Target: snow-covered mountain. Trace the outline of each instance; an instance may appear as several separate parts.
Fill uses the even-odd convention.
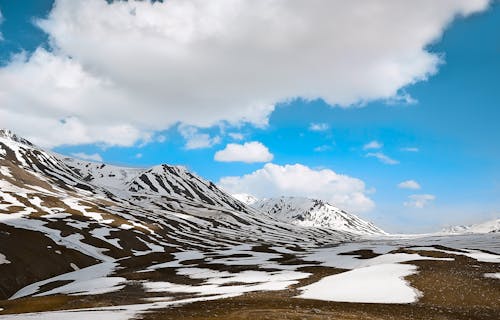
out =
[[[174,319],[188,310],[188,316],[230,319],[235,313],[222,313],[228,305],[238,310],[250,302],[255,304],[257,312],[242,313],[243,317],[260,317],[263,303],[273,308],[269,318],[309,315],[311,303],[304,303],[303,299],[327,300],[313,305],[326,308],[313,313],[315,318],[330,315],[331,301],[375,303],[414,303],[422,294],[403,280],[407,275],[426,276],[433,273],[432,266],[417,273],[417,266],[408,263],[418,260],[438,260],[440,271],[445,262],[452,268],[449,279],[471,273],[475,281],[484,278],[473,294],[486,301],[485,308],[492,320],[498,311],[491,308],[498,299],[495,290],[484,290],[498,274],[498,234],[433,237],[424,239],[359,236],[370,234],[383,234],[382,230],[363,220],[322,201],[300,198],[285,198],[262,200],[249,206],[225,193],[213,184],[181,167],[162,165],[151,168],[126,168],[77,160],[46,151],[9,132],[0,130],[0,279],[0,319]],[[485,262],[465,271],[462,259],[437,258],[420,255],[414,251],[431,249],[468,257]],[[432,276],[428,290],[448,288],[453,296],[458,287],[436,286]],[[305,312],[287,313],[297,300]],[[224,298],[222,305],[211,305],[199,302]],[[275,313],[278,300],[286,314]],[[436,310],[432,299],[427,310]],[[385,290],[378,290],[387,283],[392,284]],[[419,301],[418,308],[427,306]],[[457,314],[453,309],[450,319]],[[468,278],[462,278],[460,287]],[[264,291],[276,291],[276,295]]]
[[[500,233],[500,219],[495,219],[481,223],[465,226],[454,226],[445,228],[440,232],[447,234],[456,234],[479,233]]]
[[[73,159],[44,150],[8,131],[0,130],[0,257],[9,263],[0,263],[0,271],[3,275],[0,284],[0,298],[40,294],[44,291],[70,290],[63,285],[68,281],[59,281],[59,275],[70,273],[83,268],[102,268],[96,277],[105,277],[112,274],[121,279],[121,285],[127,286],[127,275],[132,272],[134,281],[153,281],[149,272],[134,273],[138,270],[156,270],[154,265],[168,263],[178,256],[194,259],[207,256],[205,263],[217,263],[211,256],[224,257],[226,252],[229,257],[236,253],[243,255],[263,254],[251,251],[252,246],[274,245],[307,247],[354,239],[356,235],[346,232],[297,226],[270,217],[230,196],[209,182],[181,167],[162,165],[151,168],[125,168]],[[54,277],[54,283],[21,289],[35,282]]]
[[[266,213],[280,220],[300,226],[309,227],[317,227],[365,235],[374,234],[385,234],[385,232],[370,222],[364,220],[353,214],[349,213],[334,206],[325,201],[300,197],[281,197],[256,201],[252,203],[253,207]]]
[[[259,199],[255,197],[252,195],[245,193],[240,193],[238,194],[232,194],[233,197],[243,203],[247,205],[252,205],[258,201]]]

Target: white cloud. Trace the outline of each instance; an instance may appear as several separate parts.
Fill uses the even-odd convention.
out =
[[[3,22],[4,20],[1,10],[0,13],[0,26]],[[3,37],[2,33],[0,31],[0,41],[4,40]]]
[[[190,126],[179,126],[178,130],[182,136],[186,139],[185,149],[189,150],[207,148],[211,147],[216,144],[220,143],[221,138],[218,136],[211,137],[208,133],[200,133],[198,129],[194,127]]]
[[[410,189],[417,190],[421,188],[420,184],[414,180],[407,180],[398,184],[398,187],[402,189]]]
[[[337,173],[328,169],[320,169],[316,170],[300,164],[288,165],[281,166],[276,164],[268,163],[263,168],[246,175],[221,178],[218,184],[224,189],[232,194],[239,193],[244,193],[251,194],[259,198],[275,197],[282,196],[300,196],[321,199],[328,201],[342,208],[356,212],[364,212],[374,208],[374,203],[367,195],[368,192],[363,181],[359,179]]]
[[[365,155],[368,157],[372,157],[376,158],[381,162],[386,164],[393,165],[399,164],[399,161],[391,158],[383,153],[381,152],[377,152],[373,153],[369,153]]]
[[[141,153],[137,153],[135,156],[135,158],[139,159],[143,157],[143,154]]]
[[[326,151],[331,150],[332,147],[329,145],[322,145],[315,147],[313,150],[316,152],[322,152]]]
[[[314,131],[325,131],[329,129],[329,125],[326,123],[311,123],[309,127],[309,130]]]
[[[88,154],[81,152],[77,153],[73,153],[71,154],[72,156],[80,159],[98,162],[103,162],[103,160],[100,154],[96,153],[92,154]]]
[[[228,135],[234,140],[243,140],[245,138],[243,134],[241,133],[229,133]]]
[[[428,205],[431,201],[435,200],[437,198],[433,195],[429,194],[415,194],[408,196],[409,200],[406,202],[404,202],[404,206],[408,207],[419,208],[423,208]]]
[[[383,144],[375,140],[372,141],[364,145],[363,148],[364,150],[379,149],[383,147]]]
[[[233,124],[248,123],[264,127],[275,104],[299,97],[307,100],[321,98],[330,104],[343,106],[360,105],[368,101],[397,97],[401,88],[426,79],[436,72],[441,60],[440,54],[428,52],[428,45],[439,39],[445,28],[457,16],[466,16],[486,9],[488,0],[356,1],[340,1],[318,0],[313,2],[264,0],[258,1],[246,0],[171,0],[162,2],[85,0],[57,0],[47,18],[38,23],[50,38],[50,51],[40,48],[31,56],[18,56],[7,66],[0,68],[0,127],[8,127],[47,146],[96,142],[109,144],[132,145],[143,136],[179,123],[200,127],[208,127],[223,121]],[[58,120],[72,117],[80,126],[80,134],[72,134],[70,127],[58,125]],[[126,128],[135,134],[121,137],[119,132],[108,128]]]
[[[418,101],[406,92],[402,92],[388,99],[387,99],[386,103],[389,105],[405,104],[406,105],[413,105],[418,103]]]
[[[164,135],[159,135],[156,137],[156,141],[160,143],[162,143],[166,141],[167,139],[168,138]]]
[[[401,151],[410,152],[419,152],[419,148],[415,147],[404,147],[406,148],[401,148]]]
[[[242,144],[236,144],[232,143],[227,145],[224,149],[216,152],[213,160],[224,162],[243,162],[247,163],[264,162],[270,162],[273,158],[273,154],[269,152],[268,148],[261,143],[256,141],[248,142]]]

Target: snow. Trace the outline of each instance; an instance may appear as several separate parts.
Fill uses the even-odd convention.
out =
[[[55,155],[69,166],[79,170],[81,175],[88,178],[91,182],[93,184],[97,186],[104,187],[115,193],[125,189],[127,184],[135,177],[146,169],[140,168],[133,168],[119,167],[101,163],[89,162],[77,159],[65,157],[60,155]]]
[[[268,272],[248,270],[237,273],[222,272],[210,269],[196,268],[182,268],[177,270],[177,273],[181,275],[187,275],[191,278],[196,279],[206,279],[206,283],[220,285],[232,283],[259,283],[296,280],[306,278],[311,274],[308,273],[289,271]]]
[[[252,195],[244,193],[239,193],[241,194],[232,194],[232,197],[247,205],[252,205],[258,201],[259,199]]]
[[[440,258],[424,257],[418,254],[396,253],[387,253],[400,247],[396,246],[390,246],[386,244],[368,243],[347,243],[335,247],[312,250],[304,255],[302,259],[306,261],[320,261],[322,266],[344,269],[351,269],[371,266],[379,264],[398,263],[421,260],[453,260],[453,258]],[[344,255],[340,254],[358,250],[371,250],[382,255],[369,259],[359,259],[357,255]]]
[[[486,276],[484,277],[496,279],[500,279],[500,273],[487,273],[483,275]]]
[[[46,312],[34,313],[23,313],[19,314],[7,315],[0,316],[0,319],[5,320],[69,320],[67,319],[76,320],[101,319],[104,320],[128,320],[133,318],[137,313],[133,310],[125,310],[120,311],[110,310],[83,311],[79,310],[61,311]]]
[[[44,296],[54,294],[69,294],[73,295],[94,294],[100,294],[110,292],[117,291],[123,288],[122,284],[127,280],[120,277],[106,277],[116,269],[118,263],[112,262],[104,262],[92,266],[67,273],[51,278],[31,284],[21,289],[13,295],[10,299],[15,299],[31,295],[40,296]],[[42,286],[57,281],[65,281],[67,280],[72,281],[72,282],[42,293],[37,293]]]
[[[292,271],[284,272],[283,271],[271,273],[252,271],[248,271],[225,277],[217,276],[209,279],[201,285],[184,285],[167,282],[147,282],[142,284],[148,292],[192,293],[199,295],[209,295],[232,294],[240,295],[245,293],[259,291],[277,291],[286,289],[290,286],[298,283],[297,280],[306,278],[310,275],[306,273]],[[230,283],[245,283],[236,285],[224,285]]]
[[[381,264],[357,269],[326,277],[317,282],[299,289],[303,292],[297,298],[315,299],[329,301],[367,303],[411,303],[416,301],[420,295],[418,291],[410,286],[403,278],[416,272],[416,267],[412,265],[400,264]]]
[[[421,250],[434,251],[441,252],[449,254],[466,256],[476,260],[480,262],[500,263],[500,255],[493,254],[485,252],[479,250],[465,249],[459,249],[466,252],[438,249],[431,247],[416,247],[412,250]]]
[[[449,227],[442,230],[442,233],[447,234],[453,234],[476,233],[485,233],[500,232],[500,219],[495,219],[488,221],[484,222],[467,226],[459,226]]]
[[[4,166],[0,166],[0,175],[3,175],[7,177],[11,178],[14,176],[12,176],[9,168]],[[2,149],[0,149],[0,152],[4,150]],[[1,156],[1,152],[0,154]]]
[[[0,265],[3,264],[7,264],[12,263],[8,260],[7,260],[5,255],[1,253],[0,254]]]
[[[190,298],[173,301],[168,301],[170,299],[162,299],[167,301],[140,304],[123,305],[104,307],[81,309],[58,311],[53,311],[34,313],[25,313],[9,315],[4,315],[0,316],[0,319],[5,320],[65,320],[69,319],[76,320],[101,319],[106,320],[129,320],[136,319],[137,315],[155,309],[162,309],[177,305],[207,301],[234,297],[237,294],[225,294],[221,295]]]
[[[279,198],[264,199],[252,202],[252,207],[262,211],[271,216],[282,221],[305,227],[317,227],[348,232],[361,235],[379,234],[380,235],[386,233],[372,224],[362,219],[353,214],[348,213],[328,203],[321,200],[298,197],[281,197]]]
[[[59,294],[80,295],[101,294],[118,291],[124,288],[124,285],[120,285],[126,281],[126,278],[116,277],[100,277],[86,280],[78,280],[74,282],[57,288],[52,290],[35,295],[36,296],[43,296]]]
[[[185,261],[202,259],[206,256],[204,254],[198,251],[192,250],[188,250],[186,251],[182,251],[174,253],[173,254],[174,256],[174,260],[169,262],[152,265],[147,268],[147,270],[143,270],[143,272],[147,271],[151,271],[164,268],[178,267],[182,267],[184,265],[181,263]]]
[[[8,319],[128,319],[148,310],[194,302],[232,297],[255,291],[284,290],[310,276],[301,269],[306,266],[334,267],[349,270],[300,288],[302,298],[339,301],[401,303],[415,302],[419,295],[403,278],[416,272],[416,267],[403,262],[426,260],[450,261],[454,258],[430,258],[418,253],[395,252],[401,248],[418,251],[437,245],[464,250],[463,253],[447,250],[452,255],[466,255],[479,261],[499,263],[499,234],[463,235],[388,236],[372,224],[322,201],[302,198],[267,199],[267,214],[254,208],[246,207],[208,182],[179,167],[159,166],[149,169],[122,168],[62,158],[42,151],[34,157],[48,168],[47,173],[30,163],[29,146],[19,147],[13,142],[17,157],[24,157],[25,171],[51,186],[46,189],[39,186],[16,186],[10,179],[0,180],[0,210],[19,205],[20,211],[7,214],[0,213],[0,223],[43,233],[57,244],[103,261],[96,265],[81,269],[69,260],[70,266],[74,271],[28,285],[17,292],[12,298],[58,294],[80,295],[99,294],[121,290],[128,282],[114,272],[123,268],[123,275],[137,270],[121,263],[142,255],[153,252],[169,252],[164,255],[152,255],[153,262],[141,266],[143,272],[164,268],[175,268],[177,275],[196,280],[197,285],[173,283],[177,277],[141,281],[148,294],[148,303],[56,312],[8,316]],[[368,259],[346,253],[362,249],[371,250],[381,256]],[[124,259],[114,259],[108,250],[95,245],[98,238],[114,246],[113,255]],[[149,248],[142,252],[126,241],[132,235]],[[40,293],[42,286],[58,281],[70,282]],[[92,193],[71,188],[78,183],[91,185]],[[293,254],[302,264],[280,263]],[[183,299],[175,293],[188,293],[195,298]],[[239,272],[220,271],[220,264],[226,266],[226,270],[246,270]],[[498,279],[498,272],[483,276]],[[42,201],[49,195],[58,201]],[[77,211],[67,210],[58,200]],[[0,253],[0,263],[8,259]],[[172,261],[165,262],[172,255]]]

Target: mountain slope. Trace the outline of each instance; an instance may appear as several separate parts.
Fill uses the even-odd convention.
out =
[[[442,233],[453,234],[481,233],[500,233],[500,219],[496,219],[481,223],[465,226],[455,226],[442,229]]]
[[[360,218],[353,214],[348,213],[328,203],[321,200],[297,197],[282,197],[276,198],[266,199],[254,202],[252,206],[259,210],[261,210],[271,216],[283,221],[289,222],[295,225],[307,227],[316,227],[347,232],[366,235],[375,234],[385,234],[385,232],[371,223]]]
[[[123,168],[71,159],[43,150],[8,132],[0,131],[0,278],[0,318],[12,320],[31,319],[185,319],[312,318],[374,318],[383,317],[376,303],[384,303],[382,310],[394,310],[388,317],[396,318],[404,312],[412,318],[418,310],[423,320],[433,313],[452,319],[461,314],[468,319],[496,319],[498,314],[498,294],[495,283],[500,260],[497,234],[421,238],[362,237],[353,233],[377,233],[377,229],[358,218],[321,201],[306,199],[282,199],[274,202],[267,213],[235,200],[212,184],[182,168],[164,165],[147,169]],[[466,292],[465,300],[478,299],[469,307],[460,303],[458,309],[450,308],[450,297],[456,296],[456,292]],[[342,296],[337,300],[351,303],[336,303],[329,300],[332,294]],[[303,225],[290,223],[286,219],[309,221]],[[401,295],[402,289],[411,294],[410,298]],[[350,280],[338,286],[338,278]],[[413,281],[407,282],[404,277],[411,274]],[[462,290],[469,282],[471,290]],[[428,251],[442,251],[430,256]],[[421,291],[425,298],[418,302]],[[434,301],[433,296],[446,299]],[[308,226],[317,222],[320,227]]]
[[[207,258],[211,255],[223,260],[224,252],[229,256],[237,253],[243,255],[263,255],[251,249],[263,245],[310,246],[353,239],[352,234],[320,229],[305,229],[270,218],[236,200],[209,182],[189,172],[185,168],[163,165],[147,169],[123,168],[72,159],[46,151],[7,131],[0,131],[0,236],[6,239],[0,242],[1,259],[10,263],[0,263],[0,272],[5,275],[0,283],[0,298],[41,294],[59,289],[64,291],[67,280],[59,280],[58,275],[76,272],[81,269],[100,266],[102,279],[119,278],[123,286],[134,285],[129,281],[152,281],[151,277],[158,277],[155,265],[181,263],[178,257],[191,256],[195,259],[206,259],[206,263],[216,263],[217,259]],[[55,279],[31,288],[16,292],[31,283],[48,278]],[[137,274],[136,270],[151,270]],[[104,291],[117,287],[112,286]]]
[[[259,199],[249,194],[243,193],[239,193],[241,194],[232,194],[232,197],[247,205],[251,205],[250,206],[257,202]]]

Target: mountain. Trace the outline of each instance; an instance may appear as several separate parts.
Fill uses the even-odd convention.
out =
[[[259,199],[249,194],[243,193],[239,193],[241,194],[232,194],[233,197],[243,203],[250,206],[258,201]]]
[[[444,228],[440,233],[451,234],[459,234],[476,233],[480,234],[489,233],[500,233],[500,219],[496,219],[481,223],[465,226],[455,226]]]
[[[357,234],[367,235],[371,234],[376,235],[387,234],[373,224],[362,219],[353,214],[349,213],[321,200],[298,197],[281,197],[261,200],[253,202],[253,207],[266,213],[271,217],[300,226],[307,227],[315,227],[341,231]]]
[[[383,309],[391,312],[388,318],[397,318],[403,312],[425,320],[432,311],[451,320],[462,314],[468,319],[496,319],[498,314],[498,292],[494,290],[500,258],[497,234],[450,237],[363,237],[372,234],[383,234],[382,230],[323,201],[301,198],[284,198],[261,200],[249,206],[227,194],[212,183],[179,166],[161,165],[150,168],[127,168],[72,159],[40,148],[8,131],[0,131],[0,292],[0,318],[12,320],[29,319],[161,319],[338,318],[381,317],[380,308],[372,304],[384,302]],[[432,297],[454,297],[471,280],[476,284],[463,296],[458,296],[458,309],[450,308],[450,299],[432,301]],[[404,281],[409,274],[416,280]]]
[[[0,262],[0,271],[3,275],[0,284],[0,299],[60,293],[84,294],[89,286],[103,286],[98,292],[114,291],[136,286],[139,282],[145,285],[170,278],[160,272],[195,260],[202,264],[230,263],[233,256],[263,256],[260,248],[279,245],[286,247],[308,247],[353,240],[357,237],[354,233],[316,228],[305,228],[278,220],[242,203],[219,189],[212,183],[190,172],[184,167],[164,165],[147,168],[125,168],[73,159],[42,149],[6,130],[0,130]]]

